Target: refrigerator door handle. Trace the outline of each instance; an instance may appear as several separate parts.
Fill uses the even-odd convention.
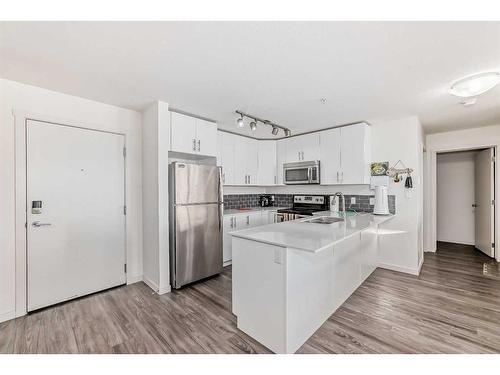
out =
[[[223,209],[224,205],[223,200],[223,194],[222,179],[223,181],[222,172],[222,167],[218,167],[218,176],[219,174],[218,183],[218,190],[219,210],[219,232],[222,232],[223,228]]]

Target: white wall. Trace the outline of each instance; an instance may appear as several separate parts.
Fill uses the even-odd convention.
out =
[[[404,188],[404,180],[398,183],[390,182],[388,193],[396,195],[396,217],[385,224],[384,228],[396,231],[400,231],[404,233],[382,236],[379,240],[381,251],[379,255],[379,263],[381,267],[414,274],[418,274],[423,258],[422,235],[422,213],[423,207],[422,178],[423,134],[421,125],[417,117],[409,117],[400,119],[387,121],[369,121],[372,125],[372,161],[389,161],[390,165],[394,165],[399,159],[409,168],[415,169],[412,175],[413,183],[413,189],[408,190]]]
[[[474,194],[475,176],[474,178],[476,152],[471,151],[467,152],[458,152],[438,154],[437,159],[437,240],[441,241],[473,245],[475,241],[474,216],[474,209],[471,207],[475,199]]]
[[[170,140],[170,117],[167,103],[156,102],[144,110],[142,116],[142,141],[143,157],[142,161],[143,179],[143,229],[144,281],[153,289],[160,294],[170,292],[168,213],[168,151]]]
[[[22,309],[25,290],[21,290],[22,282],[17,282],[18,293],[16,297],[16,245],[15,208],[16,204],[15,187],[15,119],[13,112],[27,114],[33,119],[43,118],[67,124],[77,124],[95,129],[124,133],[126,137],[127,156],[126,161],[127,227],[127,243],[128,283],[142,279],[142,192],[141,163],[141,115],[137,112],[23,84],[8,80],[0,79],[0,246],[0,322],[25,313]]]
[[[500,145],[500,125],[483,127],[432,134],[426,135],[426,146],[427,150],[426,155],[427,173],[425,195],[425,201],[427,206],[424,221],[426,228],[426,235],[424,243],[426,251],[436,251],[437,229],[437,183],[436,179],[437,153],[442,152],[461,151],[492,147],[496,147],[498,153]],[[495,195],[500,197],[500,185],[498,181],[498,177],[500,173],[500,163],[497,162],[495,173],[497,179]],[[500,210],[496,210],[495,218],[496,222],[496,237],[498,237],[500,230]],[[496,259],[500,262],[500,252],[496,252]]]

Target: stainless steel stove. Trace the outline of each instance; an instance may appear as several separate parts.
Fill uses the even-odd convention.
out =
[[[314,212],[318,212],[322,211],[329,210],[329,201],[328,196],[322,195],[294,195],[293,200],[293,206],[289,208],[283,209],[278,209],[278,222],[285,221],[293,220],[306,217],[312,216]]]

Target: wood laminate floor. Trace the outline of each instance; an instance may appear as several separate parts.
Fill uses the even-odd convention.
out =
[[[470,246],[439,243],[437,254],[426,253],[420,277],[381,269],[377,269],[297,352],[302,353],[500,353],[500,276],[497,263]],[[267,349],[236,328],[236,318],[231,312],[231,270],[229,266],[222,275],[169,294],[157,296],[143,282],[117,288],[46,309],[23,317],[0,324],[0,353],[270,353]]]

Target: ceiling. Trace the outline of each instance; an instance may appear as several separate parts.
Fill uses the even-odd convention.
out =
[[[375,120],[417,114],[427,132],[500,124],[500,86],[479,97],[477,104],[467,108],[457,103],[461,100],[446,93],[453,80],[477,72],[500,69],[500,22],[1,22],[0,27],[0,76],[9,79],[136,110],[140,110],[155,100],[167,101],[171,107],[217,121],[220,128],[250,134],[250,130],[236,128],[234,110],[238,109],[290,128],[294,134],[362,120]],[[262,124],[253,135],[260,137],[271,137],[270,128],[263,129]]]

